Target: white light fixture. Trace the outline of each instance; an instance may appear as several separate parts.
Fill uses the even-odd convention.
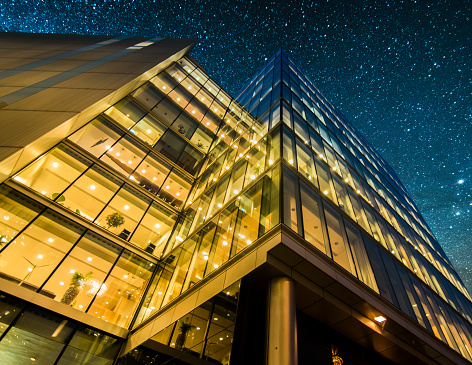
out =
[[[323,192],[326,196],[328,194],[328,190],[326,190]]]
[[[54,242],[54,239],[52,238],[48,238],[48,240],[50,243]]]
[[[378,316],[374,318],[375,321],[379,323],[384,323],[386,320],[386,318],[382,316]]]
[[[92,261],[92,257],[88,257],[87,259],[88,261]]]
[[[160,224],[156,223],[155,226],[157,228],[161,227],[160,226]]]
[[[126,204],[124,207],[125,210],[128,210],[129,208],[128,204],[127,206]]]
[[[39,254],[37,256],[38,259],[42,259],[43,257],[43,255]]]
[[[58,167],[58,163],[57,162],[53,162],[52,166],[53,164],[53,167]]]

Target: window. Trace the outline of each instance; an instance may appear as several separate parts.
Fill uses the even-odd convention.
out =
[[[317,194],[304,182],[300,182],[301,186],[300,193],[301,193],[302,211],[304,234],[304,239],[322,252],[326,254],[325,236],[326,234],[323,230],[324,222],[322,222],[322,213],[321,200]]]
[[[303,235],[302,221],[301,217],[300,204],[298,179],[297,176],[286,167],[284,165],[283,172],[283,220],[284,224],[299,234]]]
[[[110,288],[106,285],[102,285],[109,271],[121,252],[122,248],[101,237],[89,231],[81,239],[57,269],[45,285],[43,289],[46,293],[54,293],[54,299],[62,303],[73,307],[82,311],[86,310],[95,295],[100,296],[104,295]]]
[[[75,143],[96,157],[99,157],[109,150],[113,144],[125,134],[124,132],[102,117],[97,117],[69,137],[67,138]]]
[[[40,216],[8,245],[2,253],[2,264],[1,269],[3,278],[16,283],[31,290],[37,291],[78,239],[85,229],[53,211],[48,210]],[[49,297],[54,298],[58,295],[57,292],[45,289],[41,289],[40,293]]]
[[[91,165],[91,162],[83,157],[79,154],[64,145],[59,145],[50,152],[36,160],[14,177],[14,180],[18,181],[48,197],[60,203],[64,199],[60,198],[60,193],[66,189],[87,167]]]
[[[325,203],[325,212],[326,222],[333,260],[356,277],[356,272],[349,247],[345,238],[345,236],[341,215],[330,206]]]

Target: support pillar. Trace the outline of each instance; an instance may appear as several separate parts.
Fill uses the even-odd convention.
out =
[[[297,337],[296,328],[296,318],[295,287],[292,278],[280,276],[271,279],[268,290],[267,319],[266,361],[266,365],[298,365]]]

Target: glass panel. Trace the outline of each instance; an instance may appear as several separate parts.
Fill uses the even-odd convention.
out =
[[[124,251],[120,258],[103,285],[108,289],[101,295],[96,295],[95,299],[90,308],[87,312],[110,323],[127,328],[132,320],[134,312],[141,298],[151,276],[152,272],[152,267],[150,262],[128,251]]]
[[[166,157],[175,162],[178,158],[186,145],[185,141],[181,139],[178,135],[173,132],[168,130],[159,141],[156,145],[155,149]]]
[[[239,210],[237,224],[234,230],[234,237],[232,249],[232,254],[236,254],[252,243],[258,238],[259,226],[259,221],[262,193],[262,181],[260,181],[251,188],[244,194],[243,194],[239,200]]]
[[[130,241],[136,244],[150,253],[158,257],[162,252],[177,218],[177,215],[170,210],[163,207],[154,201],[137,228]]]
[[[155,106],[152,110],[160,119],[169,125],[171,125],[177,117],[181,112],[181,110],[178,105],[174,104],[175,103],[165,97],[156,107]]]
[[[350,250],[345,239],[345,235],[343,231],[343,225],[341,215],[337,212],[331,207],[325,204],[325,212],[326,222],[331,249],[333,260],[344,268],[352,274],[356,276],[356,271],[352,259],[351,255]]]
[[[164,305],[176,298],[181,293],[184,281],[186,277],[199,237],[199,235],[197,234],[183,245],[176,253],[176,257],[178,254],[178,260],[167,290],[161,305]]]
[[[283,172],[283,220],[284,224],[299,234],[303,236],[303,229],[301,223],[302,221],[300,207],[299,188],[297,176],[287,168],[284,165]]]
[[[379,292],[371,266],[365,248],[360,231],[353,225],[345,220],[344,221],[346,230],[353,257],[357,270],[358,278],[372,289],[378,293]]]
[[[177,132],[183,136],[188,139],[190,139],[198,126],[198,122],[196,121],[186,113],[181,113],[177,119],[172,125],[172,126]],[[191,104],[189,107],[192,108]]]
[[[100,156],[108,150],[119,138],[125,134],[124,132],[102,117],[98,117],[67,138],[75,143],[96,157]]]
[[[153,116],[148,114],[137,123],[130,131],[138,138],[150,145],[154,145],[167,129],[168,127],[166,126]]]
[[[138,165],[143,159],[147,152],[144,148],[127,136],[125,136],[109,149],[100,159],[110,166],[126,176],[131,175]]]
[[[158,196],[171,205],[176,208],[180,208],[187,197],[191,187],[192,180],[183,174],[178,171],[179,170],[174,169],[167,178],[158,194]]]
[[[42,284],[82,234],[84,229],[66,218],[51,211],[47,211],[35,220],[27,229],[8,245],[2,253],[2,258],[0,266],[1,274],[3,278],[16,283],[31,290],[37,291]],[[54,298],[58,295],[53,292],[42,289],[40,293],[49,297]]]
[[[304,238],[315,247],[326,254],[325,238],[323,230],[324,223],[321,220],[322,215],[321,200],[319,196],[305,183],[301,182],[301,192],[302,212],[304,232]]]
[[[4,185],[0,186],[0,248],[2,248],[21,230],[36,216],[45,207],[35,201],[31,200],[22,194]]]
[[[296,142],[298,171],[311,182],[318,187],[317,177],[312,154],[310,150],[298,140]]]
[[[316,168],[318,176],[319,184],[321,192],[333,201],[337,201],[336,198],[332,180],[329,169],[323,162],[316,160]]]
[[[263,191],[260,223],[259,230],[260,228],[259,236],[267,232],[278,224],[280,223],[280,215],[279,211],[280,203],[280,164],[262,178],[263,184]]]
[[[127,129],[129,129],[135,125],[146,113],[146,110],[142,108],[129,98],[127,97],[122,100],[104,112],[111,117],[117,122],[122,125]]]
[[[94,165],[84,174],[70,187],[62,194],[58,201],[61,200],[60,204],[66,207],[89,220],[93,221],[123,183],[123,182],[96,165]]]
[[[121,341],[90,328],[81,326],[75,333],[64,353],[62,355],[58,365],[89,364],[110,365],[118,354],[121,345]]]
[[[130,178],[152,194],[156,195],[164,181],[169,173],[172,166],[162,160],[162,159],[151,153],[145,158],[133,173]]]
[[[19,318],[14,327],[10,329],[0,343],[0,351],[2,364],[15,365],[21,365],[34,363],[44,365],[53,364],[60,353],[68,336],[69,336],[72,330],[70,325],[64,326],[56,335],[57,329],[61,326],[58,316],[53,316],[48,312],[38,309],[34,309],[22,313]]]
[[[126,183],[114,197],[96,220],[95,223],[107,228],[107,229],[116,234],[122,239],[127,240],[131,232],[133,232],[138,223],[151,202],[151,199],[145,196],[127,184]]]
[[[52,199],[57,199],[57,202],[61,202],[59,198],[60,193],[69,186],[71,182],[75,180],[92,163],[71,149],[63,145],[59,145],[50,152],[35,161],[13,178],[15,180],[24,184],[46,196]]]
[[[194,176],[198,172],[204,157],[203,153],[192,147],[188,145],[182,153],[178,161],[178,165],[185,170]]]
[[[229,258],[231,246],[238,210],[235,204],[233,203],[220,214],[218,218],[218,225],[214,244],[212,248],[212,252],[210,254],[210,263],[207,269],[208,273],[211,272],[226,262]]]
[[[118,246],[91,232],[87,232],[53,274],[44,287],[44,291],[55,294],[54,299],[66,305],[68,305],[80,310],[85,311],[88,306],[95,295],[101,296],[110,289],[102,283],[122,249]]]
[[[198,236],[202,237],[197,250],[195,252],[190,265],[186,279],[184,284],[183,291],[194,285],[198,282],[203,279],[205,274],[205,270],[207,266],[213,238],[215,234],[216,226],[213,222],[206,225],[198,235]]]
[[[296,168],[295,154],[295,150],[294,146],[293,135],[289,135],[287,131],[285,130],[284,129],[283,138],[283,156],[284,158],[290,165],[294,165]]]
[[[164,95],[157,90],[151,83],[147,83],[132,93],[135,98],[148,108],[151,109],[160,101],[164,98]]]

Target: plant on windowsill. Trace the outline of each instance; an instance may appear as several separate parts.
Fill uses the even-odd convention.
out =
[[[115,212],[106,216],[106,223],[108,227],[108,229],[112,228],[116,228],[121,226],[125,223],[125,219],[123,215],[121,213]]]
[[[53,198],[51,199],[57,201],[55,202],[63,206],[66,199],[64,195],[60,195],[60,193],[53,193],[51,197]]]
[[[191,323],[188,317],[184,320],[180,321],[179,331],[180,331],[175,342],[177,350],[178,349],[183,349],[188,335],[188,332],[195,328],[195,326],[191,324]]]
[[[255,165],[253,167],[253,172],[256,176],[260,174],[261,171],[260,166],[259,164]]]
[[[70,285],[64,294],[60,302],[67,305],[71,305],[79,294],[82,287],[89,280],[90,280],[93,273],[92,270],[84,275],[78,272],[74,272],[74,273],[69,284]]]

